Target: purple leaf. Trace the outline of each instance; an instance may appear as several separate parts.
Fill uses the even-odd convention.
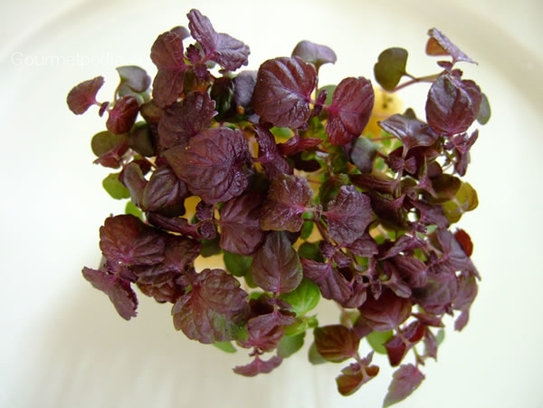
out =
[[[281,153],[273,135],[267,128],[258,125],[254,128],[256,133],[259,149],[259,155],[258,157],[260,164],[261,162],[269,178],[272,179],[281,174],[293,174],[293,169]]]
[[[366,233],[352,243],[348,245],[348,248],[355,254],[362,257],[369,258],[373,257],[378,253],[378,249],[377,244],[373,238],[368,234]]]
[[[165,243],[163,237],[154,229],[146,225],[137,217],[130,215],[117,215],[119,216],[109,217],[105,220],[104,226],[100,227],[100,247],[105,257],[110,263],[120,265],[150,265],[162,262],[164,258],[164,249]]]
[[[446,270],[428,274],[427,284],[422,288],[413,288],[413,298],[423,309],[427,313],[438,315],[452,311],[452,304],[456,296],[458,290],[456,278],[455,274]]]
[[[428,123],[433,130],[439,134],[451,136],[456,134],[465,132],[475,120],[477,116],[482,98],[480,88],[472,81],[461,80],[458,76],[445,72],[433,83],[429,91],[425,109]]]
[[[256,83],[257,71],[242,71],[233,79],[234,85],[234,93],[233,100],[236,105],[244,108],[248,107],[251,101],[254,89]]]
[[[105,293],[110,299],[120,316],[126,320],[129,320],[137,315],[136,310],[138,305],[138,301],[135,292],[132,290],[129,282],[117,276],[108,274],[100,270],[96,270],[85,267],[82,271],[84,278],[91,283],[93,287]]]
[[[352,289],[346,279],[332,264],[332,262],[322,263],[304,258],[302,261],[304,276],[313,282],[318,286],[323,297],[327,299],[333,299],[340,303],[342,303],[349,299],[352,294]]]
[[[460,331],[465,327],[469,319],[469,311],[472,304],[478,293],[478,288],[476,278],[472,275],[463,273],[457,278],[458,284],[458,291],[452,305],[454,309],[462,311],[460,315],[455,322],[455,330]]]
[[[104,79],[101,75],[90,80],[85,81],[77,85],[71,89],[67,96],[67,103],[70,110],[74,113],[78,115],[83,113],[91,106],[98,103],[95,96],[104,83]]]
[[[194,9],[188,13],[189,27],[192,36],[202,48],[205,54],[204,61],[210,60],[216,62],[228,71],[234,71],[244,65],[248,65],[248,56],[251,50],[244,43],[226,34],[218,33],[215,31],[209,19],[201,14],[198,10]]]
[[[452,57],[454,63],[461,61],[472,63],[476,63],[464,53],[455,45],[442,33],[436,28],[433,28],[428,31],[429,38],[426,47],[426,54],[434,56],[441,56],[448,55]]]
[[[465,271],[479,278],[479,275],[473,263],[464,250],[451,231],[445,228],[440,228],[430,237],[432,241],[437,241],[436,244],[441,250],[442,256],[429,265],[438,273],[441,269],[453,273],[459,271]]]
[[[238,328],[245,323],[248,311],[247,293],[239,287],[239,281],[221,269],[205,269],[199,273],[186,275],[189,287],[189,291],[176,302],[172,310],[175,328],[182,331],[188,338],[196,340],[206,344],[223,341],[230,341],[235,339]]]
[[[373,217],[369,198],[364,194],[356,190],[354,186],[341,186],[337,196],[332,199],[328,204],[328,209],[323,213],[327,221],[330,237],[338,243],[345,245],[351,244],[363,235]]]
[[[335,63],[337,59],[335,52],[327,46],[321,45],[305,40],[303,40],[297,44],[292,53],[292,57],[298,57],[307,62],[315,65],[318,70],[321,65],[328,63]]]
[[[261,210],[260,225],[263,230],[286,230],[292,232],[296,232],[300,230],[303,224],[302,214],[307,210],[307,206],[311,200],[313,192],[306,179],[299,176],[280,173],[272,180],[267,197]]]
[[[317,327],[314,331],[315,343],[317,350],[322,357],[331,362],[340,362],[356,356],[358,351],[360,340],[355,333],[353,329],[350,329],[342,325],[327,325],[329,326]]]
[[[413,111],[409,110],[406,113],[393,115],[383,121],[379,122],[380,127],[389,133],[401,140],[404,146],[404,153],[415,147],[424,146],[430,146],[436,142],[439,136],[425,123],[416,118]]]
[[[271,314],[260,315],[252,318],[248,321],[247,326],[248,335],[247,339],[239,342],[242,347],[249,348],[257,348],[261,351],[266,352],[277,348],[284,335],[284,326],[277,324],[272,312]],[[290,320],[293,322],[294,318]]]
[[[165,107],[175,102],[182,93],[184,86],[184,75],[187,68],[185,63],[184,56],[183,37],[179,30],[173,29],[160,35],[155,41],[151,49],[151,58],[153,62],[157,67],[158,71],[154,79],[152,94],[154,101],[159,107]]]
[[[173,212],[180,216],[184,211],[184,200],[188,195],[187,187],[175,174],[169,166],[163,165],[155,170],[152,174],[142,193],[142,199],[141,206],[144,211],[156,211],[168,213]]]
[[[384,400],[383,406],[388,407],[403,400],[410,395],[413,391],[417,389],[424,379],[425,377],[418,369],[417,367],[411,364],[404,364],[393,374],[393,379],[389,387],[388,392]]]
[[[282,358],[278,356],[274,356],[267,360],[262,360],[257,354],[252,362],[244,366],[237,366],[232,370],[236,373],[245,376],[252,377],[261,374],[270,372],[281,364]]]
[[[206,203],[213,204],[227,200],[242,194],[248,184],[248,177],[244,168],[251,163],[247,143],[243,133],[239,130],[234,130],[224,127],[207,129],[190,139],[188,147],[176,146],[168,150],[164,154],[168,162],[178,177],[186,183],[192,193],[201,197]]]
[[[215,102],[212,100],[207,92],[189,92],[181,102],[176,102],[166,108],[159,122],[158,129],[160,144],[163,149],[167,149],[179,145],[186,146],[191,138],[200,132],[210,127],[212,120],[215,115]]]
[[[398,366],[402,361],[405,356],[410,349],[424,337],[425,327],[417,321],[410,323],[406,329],[390,338],[384,345],[388,356],[390,365],[393,367]]]
[[[339,83],[334,92],[331,105],[327,107],[329,117],[326,126],[326,131],[329,137],[330,142],[334,145],[344,145],[350,143],[361,134],[368,122],[373,108],[374,100],[374,92],[370,81],[362,77],[356,78],[349,77],[344,79]]]
[[[253,259],[252,268],[252,274],[254,282],[260,287],[266,291],[277,293],[285,293],[290,292],[295,289],[300,283],[303,277],[303,272],[302,265],[298,256],[297,252],[293,247],[286,234],[282,232],[272,232],[268,234],[264,243],[257,251]]]
[[[375,331],[385,331],[395,329],[409,317],[411,313],[412,304],[410,299],[399,297],[390,290],[384,290],[378,299],[369,296],[359,309],[362,317],[366,320],[367,324]]]
[[[252,106],[261,119],[276,126],[283,127],[297,128],[306,123],[310,116],[311,112],[310,102],[312,93],[316,85],[317,77],[316,71],[314,66],[297,57],[291,58],[281,57],[266,61],[259,68],[252,99]]]
[[[392,260],[402,279],[404,281],[412,288],[424,287],[427,282],[427,266],[420,260],[412,256],[397,254]]]
[[[265,232],[261,230],[259,221],[260,207],[264,197],[259,194],[255,193],[248,193],[232,199],[224,203],[220,214],[220,218],[218,222],[221,228],[221,232],[220,245],[223,250],[242,255],[251,255],[261,244],[265,236]]]

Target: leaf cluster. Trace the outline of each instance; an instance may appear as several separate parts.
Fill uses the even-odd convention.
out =
[[[378,374],[379,367],[372,364],[373,350],[363,357],[358,353],[364,338],[375,352],[385,354],[396,371],[384,403],[385,407],[406,398],[425,378],[419,369],[427,358],[436,358],[444,316],[456,314],[455,329],[460,330],[467,324],[471,304],[476,297],[479,275],[470,258],[473,246],[468,233],[451,227],[478,204],[476,190],[462,179],[468,169],[470,148],[479,136],[473,122],[486,123],[490,114],[488,100],[474,81],[464,78],[456,63],[473,61],[436,29],[430,30],[427,51],[431,56],[445,56],[436,74],[416,78],[406,71],[408,51],[397,48],[386,49],[378,58],[374,72],[377,83],[389,93],[419,82],[429,82],[424,121],[410,109],[381,118],[379,135],[368,131],[368,123],[375,114],[375,85],[363,76],[347,77],[336,85],[318,86],[320,66],[336,62],[336,54],[328,47],[302,40],[289,56],[267,59],[256,72],[241,69],[248,64],[249,46],[229,35],[216,32],[209,19],[196,10],[188,12],[188,28],[176,27],[158,36],[149,54],[158,71],[153,79],[139,66],[118,67],[120,80],[112,102],[96,100],[105,78],[97,77],[75,86],[66,97],[69,108],[77,115],[96,105],[107,127],[91,139],[97,163],[112,170],[102,185],[114,199],[129,199],[126,214],[107,217],[99,232],[104,262],[98,269],[83,268],[83,277],[108,296],[124,320],[136,316],[138,301],[135,289],[161,303],[170,303],[174,327],[189,338],[227,350],[249,349],[250,363],[233,368],[237,374],[251,376],[272,371],[285,359],[302,348],[307,331],[314,335],[309,357],[313,363],[350,361],[335,380],[340,394],[350,395]],[[338,324],[321,326],[312,311],[321,297],[338,304],[342,313]],[[220,254],[224,268],[196,270],[195,259]],[[408,352],[413,351],[414,363],[403,363]]]

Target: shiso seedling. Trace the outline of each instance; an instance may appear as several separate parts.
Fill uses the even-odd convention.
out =
[[[479,134],[473,123],[486,123],[490,115],[488,100],[474,81],[464,78],[456,64],[474,62],[437,29],[429,29],[426,53],[439,58],[437,73],[416,77],[407,72],[408,51],[391,47],[380,54],[373,70],[376,81],[387,95],[412,84],[429,84],[423,121],[411,108],[378,120],[379,132],[367,124],[375,115],[375,93],[378,87],[362,76],[347,77],[335,85],[319,86],[319,68],[337,61],[333,49],[307,41],[300,42],[289,56],[265,60],[257,71],[239,70],[248,64],[249,46],[229,35],[216,32],[209,19],[196,10],[188,12],[188,28],[176,27],[158,36],[149,55],[157,70],[154,80],[138,66],[118,67],[120,81],[112,101],[98,101],[97,95],[105,80],[101,76],[81,83],[68,92],[67,105],[77,115],[95,104],[107,127],[91,139],[97,163],[112,170],[102,185],[114,199],[128,199],[126,214],[108,216],[98,233],[104,261],[97,269],[83,267],[83,277],[108,296],[122,318],[134,318],[138,304],[135,289],[161,303],[169,303],[175,328],[191,339],[227,350],[247,349],[251,361],[232,369],[238,374],[249,376],[271,372],[308,341],[310,361],[346,362],[336,379],[338,392],[349,396],[378,374],[380,368],[373,363],[374,352],[385,354],[396,369],[383,404],[387,407],[409,396],[425,378],[420,369],[428,358],[436,358],[446,314],[455,317],[454,329],[463,330],[478,289],[479,273],[470,258],[473,246],[467,231],[453,227],[465,212],[477,208],[477,191],[464,179],[469,161],[469,153]],[[320,326],[314,309],[321,298],[337,303],[341,311],[337,324]],[[195,259],[221,254],[223,267],[195,269]]]

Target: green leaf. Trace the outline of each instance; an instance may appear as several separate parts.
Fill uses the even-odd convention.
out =
[[[402,78],[406,73],[406,65],[408,56],[408,52],[402,48],[393,47],[385,50],[378,56],[378,61],[374,66],[374,73],[376,81],[385,89],[390,91],[394,89]]]
[[[297,318],[294,323],[290,325],[285,328],[285,335],[292,336],[300,333],[305,332],[310,329],[312,329],[318,326],[318,322],[317,318],[314,314],[313,316],[309,316],[305,317]]]
[[[478,205],[478,197],[475,189],[467,182],[463,182],[453,198],[442,205],[445,217],[452,223],[458,222],[464,213],[475,209]]]
[[[219,349],[225,352],[229,353],[233,353],[237,352],[237,350],[231,342],[226,341],[224,342],[214,342],[213,345]]]
[[[125,214],[128,214],[133,215],[137,217],[142,220],[143,220],[143,213],[140,208],[135,205],[132,201],[128,201],[125,207]]]
[[[94,154],[99,157],[107,153],[119,145],[128,141],[128,134],[114,134],[108,131],[103,131],[94,135],[91,141],[91,148]]]
[[[286,127],[272,127],[270,130],[272,134],[276,137],[280,139],[288,139],[293,136],[292,135],[292,131],[290,128]]]
[[[320,88],[319,89],[317,93],[318,96],[322,90],[326,90],[327,92],[327,98],[325,102],[326,105],[330,105],[332,102],[333,95],[337,85],[327,85]]]
[[[310,347],[308,353],[308,360],[309,360],[311,364],[316,365],[323,364],[327,362],[318,351],[314,342],[313,342]]]
[[[305,242],[300,245],[298,249],[298,253],[301,259],[302,258],[309,259],[317,261],[323,261],[322,255],[319,248],[318,244],[315,243]]]
[[[235,254],[224,250],[223,258],[225,265],[226,269],[233,275],[238,277],[245,276],[250,270],[252,262],[252,257]]]
[[[374,351],[380,354],[387,354],[387,351],[384,345],[393,335],[393,330],[382,332],[374,331],[366,336],[367,341]]]
[[[290,292],[281,294],[280,298],[290,304],[297,317],[303,316],[308,312],[316,307],[320,298],[320,290],[314,283],[306,279],[303,279],[299,286],[294,290]]]
[[[304,343],[305,331],[292,336],[284,336],[281,340],[277,349],[277,355],[283,358],[286,358],[292,355],[301,349]]]
[[[482,93],[482,98],[477,118],[477,120],[480,124],[484,125],[490,120],[491,114],[491,109],[489,101],[486,95],[487,94]]]
[[[203,257],[210,257],[214,255],[220,254],[222,250],[219,244],[219,237],[209,240],[202,239],[201,242],[202,245],[200,253]]]
[[[304,221],[303,225],[302,226],[300,238],[303,240],[307,240],[313,231],[314,223],[311,219],[311,221]]]
[[[445,338],[445,330],[441,329],[437,331],[436,337],[436,341],[438,346],[441,345]]]
[[[130,198],[130,193],[128,189],[119,181],[119,173],[111,173],[105,178],[102,183],[103,187],[110,196],[115,199],[125,199]]]

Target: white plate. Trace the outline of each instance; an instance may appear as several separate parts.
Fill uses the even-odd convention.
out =
[[[308,39],[331,46],[338,53],[338,64],[323,68],[322,82],[360,75],[372,78],[372,66],[381,49],[399,45],[410,50],[412,71],[421,75],[434,68],[434,62],[423,57],[427,28],[438,27],[480,64],[464,70],[480,84],[491,100],[494,115],[474,147],[467,179],[479,191],[480,207],[461,222],[475,241],[474,259],[483,277],[468,327],[460,334],[450,329],[439,353],[439,362],[426,364],[424,384],[400,407],[543,407],[540,380],[543,376],[543,332],[541,324],[543,273],[538,256],[542,198],[539,192],[543,152],[541,94],[542,54],[536,52],[541,8],[535,0],[484,2],[486,9],[465,1],[354,2],[346,0],[305,2],[296,0],[259,3],[247,0],[232,2],[196,0],[191,2],[157,1],[78,2],[49,0],[0,5],[0,14],[4,17],[0,72],[2,140],[1,213],[0,356],[0,406],[8,408],[36,407],[67,408],[220,407],[224,408],[275,407],[380,407],[392,372],[380,355],[381,374],[348,399],[337,394],[334,379],[342,365],[310,366],[303,352],[289,359],[273,373],[249,379],[234,375],[229,368],[249,361],[243,351],[232,356],[187,340],[173,329],[168,307],[142,297],[138,317],[127,323],[118,317],[105,297],[81,278],[81,267],[98,263],[98,228],[109,213],[120,213],[122,205],[111,201],[99,186],[105,172],[92,164],[89,137],[104,126],[92,113],[77,118],[66,109],[65,94],[78,82],[103,74],[111,91],[116,81],[115,66],[134,62],[155,72],[148,58],[150,46],[158,34],[178,24],[187,25],[186,12],[194,6],[210,17],[217,31],[226,32],[250,44],[252,68],[271,57],[288,54],[299,40]],[[407,105],[410,96],[424,94],[425,88],[402,94]]]

